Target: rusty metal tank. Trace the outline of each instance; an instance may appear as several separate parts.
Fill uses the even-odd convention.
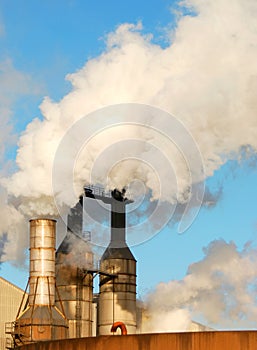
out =
[[[18,315],[15,321],[14,338],[16,344],[24,344],[37,341],[60,339],[66,338],[68,328],[66,319],[62,311],[56,307],[55,302],[55,243],[56,221],[51,219],[44,219],[38,219],[30,220],[30,266],[29,289],[29,294],[28,307]]]

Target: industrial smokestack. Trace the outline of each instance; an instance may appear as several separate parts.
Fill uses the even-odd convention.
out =
[[[120,191],[116,189],[111,192],[111,197],[108,202],[105,198],[105,202],[111,204],[111,239],[109,244],[103,255],[101,261],[111,257],[114,258],[123,258],[129,260],[135,260],[133,255],[126,242],[126,205],[134,202],[125,197],[126,192],[124,188],[121,193]]]
[[[55,303],[55,231],[56,221],[47,219],[38,219],[34,220],[30,220],[30,265],[29,296],[29,305],[31,306],[35,305],[40,306],[46,305],[53,306]]]
[[[79,199],[78,203],[72,208],[70,209],[70,213],[67,218],[67,230],[68,232],[72,232],[80,236],[82,236],[83,228],[83,196],[80,196]]]
[[[126,205],[132,202],[125,197],[125,191],[121,192],[116,190],[112,191],[111,212],[111,240],[102,257],[100,263],[100,270],[103,274],[100,275],[100,285],[98,323],[98,335],[109,335],[112,329],[112,325],[116,322],[120,322],[124,323],[129,334],[136,334],[136,261],[132,253],[126,243]],[[106,277],[104,274],[112,275],[112,278]]]
[[[24,311],[19,313],[15,322],[14,337],[15,346],[37,341],[60,339],[67,338],[67,323],[64,315],[55,305],[55,242],[56,220],[45,219],[38,219],[30,220],[30,266],[29,289],[29,303],[28,308]]]
[[[89,186],[85,188],[85,197],[101,200],[106,203],[111,205],[111,240],[102,257],[100,263],[100,289],[98,307],[98,335],[110,335],[112,327],[115,322],[121,322],[125,324],[128,334],[136,334],[136,261],[126,242],[126,205],[133,202],[125,197],[125,190],[120,191],[116,189],[110,193],[96,187]]]
[[[128,200],[125,196],[125,189],[121,192],[116,189],[111,192],[112,199],[111,204],[111,239],[109,247],[116,248],[123,248],[127,247],[126,242],[126,237],[125,233],[126,229],[126,208],[125,210],[126,204],[133,202]]]
[[[67,232],[56,253],[56,282],[59,293],[56,293],[56,305],[63,305],[68,322],[69,328],[69,338],[89,337],[93,335],[93,311],[92,307],[93,295],[93,254],[90,243],[83,235],[83,197],[81,196],[78,203],[71,209],[67,219]]]
[[[92,325],[93,321],[92,317],[93,285],[93,275],[92,271],[93,267],[93,254],[88,243],[80,237],[70,231],[68,231],[63,241],[57,251],[56,258],[56,281],[59,293],[56,296],[56,301],[57,305],[63,305],[69,326],[69,338],[89,337],[93,335]]]

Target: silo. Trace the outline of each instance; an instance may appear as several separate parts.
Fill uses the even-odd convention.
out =
[[[129,334],[136,334],[136,261],[129,248],[113,249],[109,246],[106,250],[100,262],[100,272],[104,272],[100,276],[99,312],[98,313],[98,335],[109,335],[114,322],[120,321],[124,323]],[[113,277],[105,276],[104,273],[113,274]]]
[[[126,243],[126,205],[133,202],[125,197],[125,189],[121,192],[117,190],[113,190],[110,194],[96,187],[90,186],[85,189],[85,195],[89,197],[101,200],[111,205],[111,240],[100,261],[100,279],[99,290],[100,288],[98,307],[98,324],[97,335],[109,335],[111,332],[111,328],[114,322],[123,322],[127,328],[128,334],[132,334],[136,333],[136,261],[134,257]]]
[[[75,207],[71,209],[71,213],[68,217],[67,233],[63,241],[59,247],[56,254],[56,282],[58,290],[56,294],[56,305],[63,305],[69,326],[69,338],[75,338],[92,336],[92,327],[93,319],[92,312],[93,290],[93,254],[90,246],[90,242],[83,237],[82,230],[82,226],[83,198],[81,197],[79,201]]]
[[[19,345],[37,341],[47,340],[62,339],[67,338],[67,323],[64,315],[55,305],[55,242],[56,220],[44,219],[38,219],[30,220],[30,266],[29,289],[29,301],[28,308],[17,316],[15,323],[14,337],[15,343]]]

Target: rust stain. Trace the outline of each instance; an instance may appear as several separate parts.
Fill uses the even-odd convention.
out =
[[[175,333],[148,334],[132,335],[128,335],[125,337],[102,336],[96,337],[71,339],[51,341],[36,343],[19,347],[19,350],[164,350],[232,350],[257,350],[257,331],[218,331],[216,332]]]

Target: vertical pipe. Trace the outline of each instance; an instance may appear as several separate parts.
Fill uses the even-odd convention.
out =
[[[111,247],[116,248],[122,248],[126,246],[125,228],[126,226],[126,216],[125,207],[126,203],[125,202],[117,201],[115,198],[111,203]]]
[[[45,305],[53,306],[55,303],[55,237],[56,221],[51,219],[34,219],[30,221],[30,279],[29,283],[30,287],[29,296],[29,305],[36,305],[40,306]]]

